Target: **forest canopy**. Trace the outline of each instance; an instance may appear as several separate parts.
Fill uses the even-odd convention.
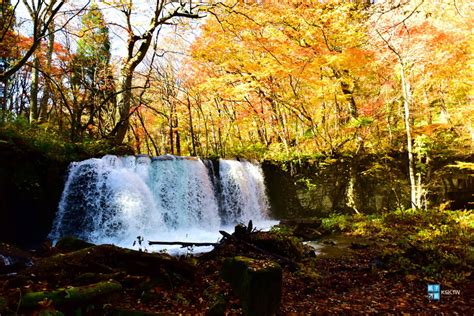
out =
[[[128,143],[137,153],[164,154],[283,159],[330,155],[408,151],[419,157],[429,152],[471,152],[474,135],[472,101],[472,8],[469,1],[440,1],[428,0],[406,1],[241,1],[186,2],[150,1],[146,3],[120,0],[84,3],[84,7],[64,1],[9,1],[1,3],[1,119],[3,125],[21,121],[70,142],[88,142],[105,141],[114,144]],[[26,8],[27,18],[19,14],[21,7]],[[114,42],[121,48],[113,51]]]

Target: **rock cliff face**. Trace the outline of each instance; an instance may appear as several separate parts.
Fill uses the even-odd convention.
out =
[[[274,216],[278,218],[284,218],[325,215],[333,211],[352,213],[356,212],[371,213],[386,210],[409,207],[410,191],[407,166],[404,156],[381,157],[373,156],[367,156],[356,158],[350,158],[310,160],[294,163],[283,163],[277,164],[266,160],[262,165],[265,176],[267,190]],[[424,178],[426,186],[426,196],[429,207],[449,202],[446,207],[453,209],[474,208],[474,175],[447,166],[458,160],[472,161],[474,157],[453,157],[449,159],[436,158],[429,168],[429,175]]]
[[[0,240],[15,243],[21,246],[33,246],[43,242],[49,232],[63,187],[68,164],[67,162],[53,160],[36,151],[26,149],[1,141],[0,146]]]

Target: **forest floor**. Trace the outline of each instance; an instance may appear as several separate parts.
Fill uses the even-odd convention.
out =
[[[195,314],[205,315],[242,314],[239,300],[229,284],[223,280],[221,272],[224,258],[241,255],[252,258],[279,261],[283,269],[282,297],[278,314],[370,314],[381,313],[472,314],[474,306],[474,280],[472,275],[461,269],[459,273],[465,277],[456,280],[440,277],[432,278],[421,270],[410,270],[391,264],[385,255],[390,244],[382,243],[375,237],[366,239],[361,244],[357,238],[338,255],[317,255],[294,238],[277,232],[253,232],[243,241],[235,239],[226,239],[211,252],[197,256],[172,257],[165,254],[134,251],[107,245],[82,248],[88,244],[70,247],[45,249],[32,255],[5,244],[0,244],[0,253],[17,259],[14,265],[0,267],[0,315],[30,314],[43,315],[60,315],[59,310],[66,315],[160,315]],[[427,288],[428,284],[440,284],[442,293],[439,301],[429,300]],[[49,294],[63,289],[58,297]],[[109,288],[112,281],[120,288]],[[276,256],[283,256],[289,259],[279,260]],[[81,289],[76,297],[73,289]],[[334,245],[332,241],[327,241],[329,248]],[[33,298],[33,304],[27,302]]]
[[[455,289],[460,290],[460,295],[441,295],[441,301],[433,301],[428,298],[427,285],[440,283],[438,281],[426,279],[423,275],[415,273],[407,274],[398,271],[376,266],[382,250],[375,247],[368,249],[362,249],[351,251],[339,258],[317,258],[316,263],[316,269],[320,277],[314,282],[306,282],[300,278],[289,275],[284,279],[284,292],[281,310],[282,314],[313,312],[319,313],[344,314],[362,313],[367,314],[382,313],[437,314],[443,312],[452,315],[457,313],[461,315],[472,313],[474,306],[474,283],[472,277],[463,281],[446,284],[441,283],[441,289]]]

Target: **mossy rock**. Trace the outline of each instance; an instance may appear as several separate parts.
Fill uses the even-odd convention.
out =
[[[87,248],[94,246],[94,244],[84,241],[75,237],[70,236],[66,236],[66,237],[61,238],[57,243],[55,247],[61,252],[66,253],[75,251]]]
[[[262,316],[275,314],[278,310],[281,299],[282,283],[282,269],[279,264],[266,260],[259,260],[238,256],[239,257],[226,258],[222,270],[222,275],[225,280],[229,282],[239,298],[243,309],[244,315],[257,315]]]

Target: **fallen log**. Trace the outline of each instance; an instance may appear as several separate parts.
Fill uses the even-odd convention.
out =
[[[94,300],[105,297],[111,294],[121,291],[122,287],[120,283],[116,281],[111,280],[109,281],[101,282],[85,286],[62,288],[51,291],[44,291],[27,293],[21,298],[20,307],[28,309],[38,307],[40,302],[47,300],[53,301],[54,306],[61,306],[67,304],[80,304],[93,301]]]
[[[189,247],[198,246],[196,247],[205,246],[215,246],[219,245],[219,243],[203,242],[190,242],[170,241],[171,242],[164,241],[149,241],[148,244],[151,245],[181,245],[183,249],[185,247]]]
[[[59,273],[71,275],[79,275],[86,272],[93,273],[108,273],[123,272],[135,275],[161,275],[165,271],[181,275],[189,279],[194,276],[194,268],[189,263],[170,256],[165,254],[152,253],[148,253],[127,249],[121,248],[111,245],[99,245],[64,254],[60,254],[38,260],[27,272],[30,274],[46,276],[45,275],[53,276]]]

